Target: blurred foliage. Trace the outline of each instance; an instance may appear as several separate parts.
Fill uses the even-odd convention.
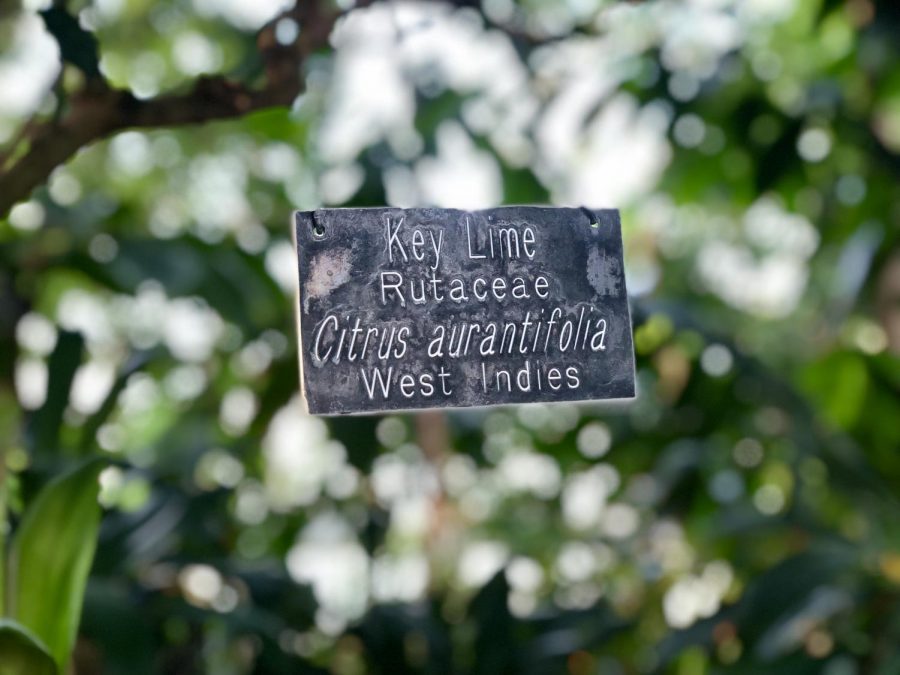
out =
[[[328,50],[306,63],[307,90],[295,107],[191,128],[127,132],[87,148],[0,222],[0,439],[11,533],[27,541],[31,509],[41,510],[42,488],[86,461],[99,462],[102,518],[73,660],[76,673],[678,673],[878,674],[900,673],[900,198],[900,13],[896,2],[864,0],[649,2],[488,0],[462,9],[385,2],[347,16]],[[450,412],[448,447],[424,453],[413,416],[316,420],[300,412],[295,342],[290,211],[325,204],[486,206],[496,202],[581,203],[622,207],[641,395],[630,406],[564,405]],[[63,75],[36,106],[37,117],[52,116],[95,64],[109,81],[147,98],[218,71],[251,81],[260,69],[254,50],[255,2],[73,1],[45,25],[62,43]],[[87,563],[94,480],[56,509],[50,541],[60,549],[59,574],[80,574],[61,552]],[[26,10],[0,13],[0,46],[38,21],[32,2]],[[11,589],[46,615],[62,608],[40,589],[51,576]],[[0,138],[10,141],[27,115],[0,107]],[[28,653],[35,639],[2,624],[0,641]],[[36,623],[28,625],[56,656],[66,651]]]

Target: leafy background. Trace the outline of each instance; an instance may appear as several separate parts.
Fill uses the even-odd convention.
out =
[[[98,474],[103,513],[71,666],[76,673],[769,673],[884,674],[900,672],[900,199],[900,12],[895,2],[864,0],[705,0],[622,3],[597,0],[486,0],[482,3],[372,3],[341,18],[329,44],[303,63],[307,88],[293,105],[193,127],[125,131],[85,148],[0,222],[0,424],[7,534],[26,541],[27,515],[48,482],[79,465],[85,486]],[[324,420],[305,416],[298,402],[290,212],[325,205],[434,205],[473,208],[503,203],[587,204],[622,208],[640,395],[630,406],[540,405],[435,414]],[[0,134],[11,170],[26,119],[51,119],[96,75],[144,100],[219,73],[241,80],[259,71],[254,32],[281,9],[277,2],[76,0],[50,8],[29,0],[0,12]],[[79,516],[74,501],[43,539],[62,552],[67,537],[92,543],[91,515]],[[60,607],[35,573],[7,584],[45,615]],[[285,23],[285,40],[305,27]]]

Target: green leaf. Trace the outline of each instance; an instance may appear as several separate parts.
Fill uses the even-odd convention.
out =
[[[99,64],[99,49],[96,37],[81,26],[78,20],[62,7],[54,6],[40,12],[48,31],[52,34],[59,44],[62,60],[76,66],[89,77],[96,77],[100,75]]]
[[[870,379],[865,359],[858,354],[846,351],[832,353],[805,368],[801,375],[801,384],[816,403],[823,416],[837,427],[849,430],[853,428],[858,422],[867,402],[867,394],[870,387]]]
[[[474,673],[493,674],[518,672],[519,668],[518,656],[514,636],[515,622],[508,608],[509,585],[505,575],[505,570],[499,570],[485,586],[481,588],[470,604],[469,614],[474,620],[477,630],[475,644],[476,661],[470,671]]]
[[[65,670],[77,632],[87,580],[95,551],[101,513],[98,501],[99,486],[97,477],[106,464],[100,460],[94,460],[51,481],[40,493],[27,511],[15,535],[10,556],[10,616],[35,633],[47,646],[60,670]]]
[[[0,675],[54,675],[58,672],[57,667],[45,646],[32,634],[24,627],[15,622],[7,620],[0,620]]]
[[[43,405],[34,414],[29,421],[26,436],[27,444],[34,455],[47,457],[57,450],[61,426],[65,409],[68,404],[74,376],[80,364],[84,346],[84,338],[80,333],[61,331],[55,348],[48,361],[49,382],[47,388],[47,396]]]

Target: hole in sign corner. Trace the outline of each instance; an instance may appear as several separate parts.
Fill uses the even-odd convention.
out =
[[[325,238],[326,231],[322,224],[320,223],[316,213],[313,213],[312,226],[312,230],[313,238],[317,240],[321,240]]]

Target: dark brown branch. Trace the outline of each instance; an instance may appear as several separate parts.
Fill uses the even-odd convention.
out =
[[[199,78],[189,92],[139,100],[127,91],[110,88],[103,82],[92,81],[71,99],[69,110],[61,119],[28,124],[30,145],[26,153],[6,169],[0,168],[0,217],[5,217],[14,204],[29,197],[33,189],[45,183],[53,170],[73,156],[80,148],[120,130],[131,128],[154,128],[180,126],[238,117],[257,110],[290,105],[303,90],[302,65],[308,55],[326,45],[337,15],[318,0],[297,0],[295,7],[270,22],[258,34],[257,45],[265,67],[265,86],[254,88],[219,77]],[[297,22],[300,28],[297,40],[284,46],[276,40],[276,25],[285,18]]]

